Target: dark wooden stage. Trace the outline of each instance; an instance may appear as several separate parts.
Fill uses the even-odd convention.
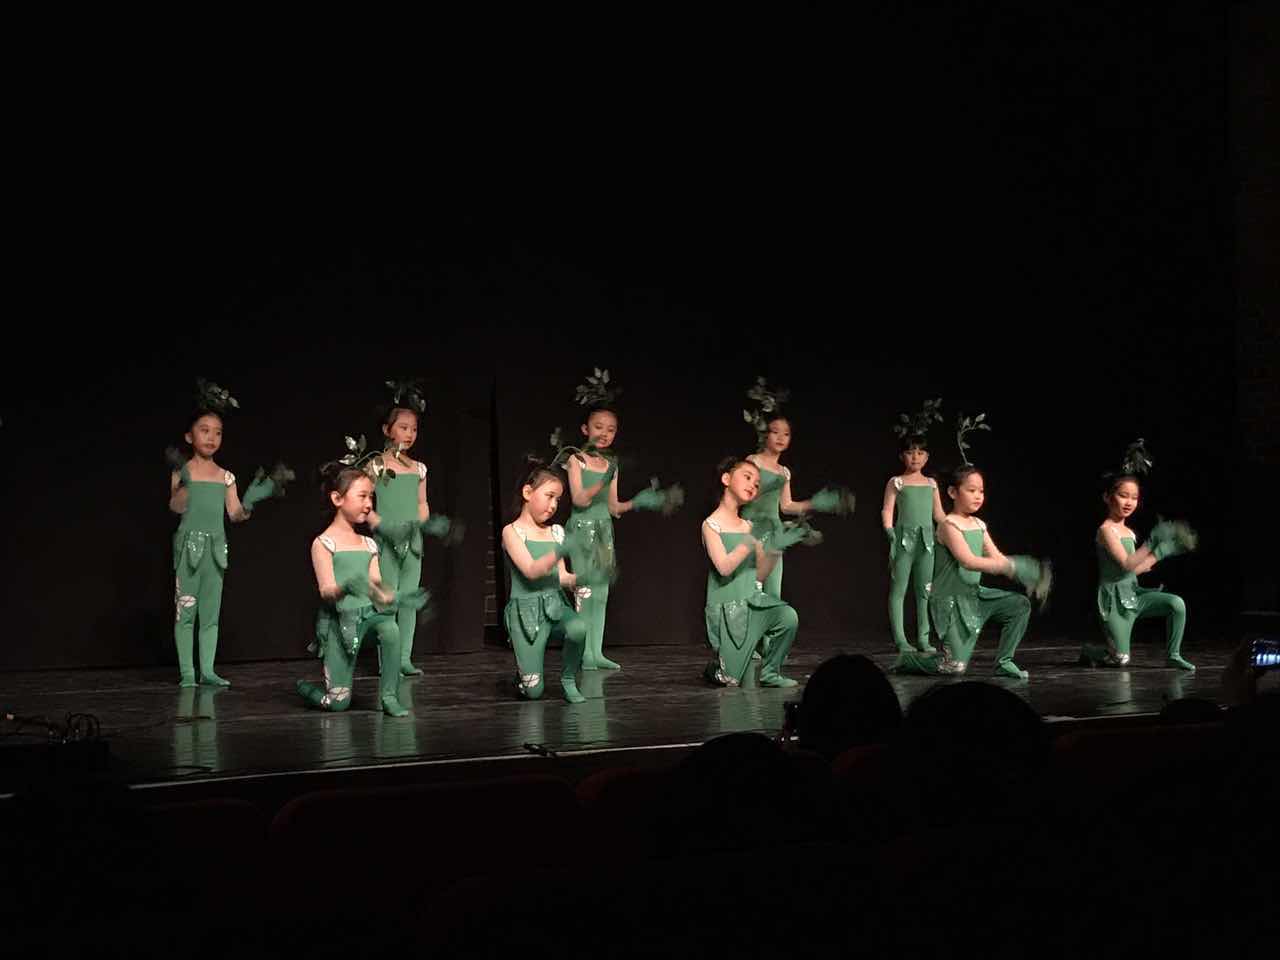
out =
[[[704,649],[669,645],[609,650],[625,667],[621,672],[584,672],[580,686],[589,701],[571,706],[559,698],[559,650],[549,652],[547,697],[538,703],[518,700],[510,684],[514,663],[508,650],[496,647],[477,654],[429,656],[419,661],[425,675],[402,681],[401,696],[413,716],[395,721],[376,710],[377,662],[372,652],[362,655],[352,710],[330,715],[304,706],[292,688],[297,677],[319,678],[318,660],[282,661],[219,665],[233,688],[178,689],[172,668],[23,672],[6,677],[0,696],[10,711],[60,722],[69,711],[97,716],[117,773],[132,784],[154,789],[222,780],[226,785],[293,775],[319,782],[412,766],[416,778],[456,779],[484,770],[494,776],[547,764],[545,750],[566,765],[604,762],[628,753],[628,762],[667,761],[695,745],[728,731],[779,732],[785,703],[800,698],[803,687],[786,690],[759,688],[717,689],[700,680]],[[1064,638],[1022,646],[1016,659],[1032,676],[1028,682],[992,678],[992,649],[980,647],[967,678],[987,680],[1015,691],[1049,722],[1068,723],[1156,714],[1170,700],[1196,696],[1216,701],[1221,670],[1231,647],[1224,640],[1207,647],[1203,638],[1185,651],[1200,668],[1192,675],[1163,666],[1162,648],[1153,642],[1135,646],[1134,664],[1125,670],[1076,667],[1079,641]],[[837,652],[861,652],[888,669],[894,656],[870,643],[822,647],[806,644],[794,650],[787,672],[802,682],[822,660]],[[953,679],[892,676],[903,708],[930,687]],[[0,747],[41,740],[34,730],[0,740]]]

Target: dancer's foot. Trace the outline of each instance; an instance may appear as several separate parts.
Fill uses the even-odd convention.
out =
[[[1005,660],[997,664],[995,670],[996,675],[1015,679],[1024,680],[1029,679],[1029,673],[1021,669],[1011,660]]]
[[[405,677],[418,676],[422,675],[423,671],[415,666],[410,662],[402,663],[400,667],[400,674]]]
[[[204,686],[228,687],[232,684],[212,671],[203,674],[199,683]]]
[[[583,703],[587,698],[581,694],[576,685],[576,681],[569,679],[562,679],[562,686],[563,696],[566,701],[572,704]]]
[[[762,675],[759,679],[759,686],[782,688],[789,688],[799,685],[797,680],[779,674],[767,675],[769,676]]]
[[[398,698],[390,694],[385,694],[381,696],[381,705],[382,709],[385,714],[394,718],[400,718],[408,715],[409,711],[399,702]]]
[[[1186,671],[1196,671],[1196,666],[1179,655],[1176,654],[1169,657],[1166,664]]]

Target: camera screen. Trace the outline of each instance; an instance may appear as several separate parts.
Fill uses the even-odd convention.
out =
[[[1270,668],[1280,666],[1280,640],[1268,639],[1258,639],[1253,641],[1252,648],[1252,665],[1260,668]]]

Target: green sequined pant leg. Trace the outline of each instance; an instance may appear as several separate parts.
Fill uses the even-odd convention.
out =
[[[402,559],[393,548],[384,544],[379,555],[383,586],[392,591],[413,590],[421,585],[422,559],[411,550],[407,551]],[[397,612],[396,621],[399,632],[399,664],[406,668],[411,666],[411,657],[417,622],[417,611],[406,608]],[[380,656],[386,651],[380,647]]]
[[[928,605],[929,597],[927,589],[932,580],[935,554],[918,546],[912,551],[899,545],[893,561],[888,605],[891,628],[895,644],[899,650],[909,649],[910,645],[905,639],[904,614],[904,603],[910,580],[914,580],[913,594],[916,604],[916,615],[919,644],[922,648],[928,645],[930,634]]]
[[[1143,618],[1162,617],[1166,622],[1166,650],[1168,658],[1179,656],[1186,623],[1186,609],[1184,601],[1176,595],[1157,591],[1149,591],[1136,594],[1137,606],[1134,611],[1127,611],[1115,603],[1103,623],[1109,647],[1115,654],[1130,654],[1131,632],[1136,621]]]
[[[781,601],[782,597],[781,588],[783,575],[784,559],[782,556],[778,556],[774,567],[767,578],[762,583],[763,592],[772,597]]]
[[[608,583],[590,586],[591,596],[578,601],[576,613],[584,621],[585,633],[583,661],[588,668],[595,669],[603,657],[603,642],[610,589]],[[570,555],[571,568],[575,574],[584,574],[592,563],[591,548],[573,550]],[[593,538],[604,535],[600,526],[592,523],[576,522],[571,519],[568,528],[571,532],[578,528],[588,530]]]
[[[585,635],[583,656],[585,661],[593,666],[598,663],[603,656],[603,643],[609,595],[608,583],[591,586],[591,595],[585,599],[580,600],[578,613],[584,625]]]
[[[563,641],[561,679],[576,683],[576,676],[581,666],[587,633],[587,626],[581,617],[566,609],[563,619],[559,621],[543,620],[533,641],[527,640],[514,607],[509,606],[506,615],[507,632],[516,658],[520,691],[524,698],[534,700],[541,699],[545,691],[545,652],[549,641],[555,637]]]
[[[402,635],[398,623],[400,616],[407,612],[412,618],[416,611],[398,611],[396,622],[386,618],[378,621],[370,632],[376,635],[372,638],[379,646],[380,681],[379,686],[380,697],[390,696],[398,699],[399,686],[401,678],[400,667],[402,660]]]
[[[326,710],[337,712],[345,711],[350,707],[356,658],[347,652],[339,640],[335,637],[326,644],[323,661],[324,689],[309,684],[309,693],[304,694],[312,704]]]
[[[194,572],[181,563],[176,573],[175,603],[176,607],[175,642],[182,681],[194,680],[193,647],[195,640],[195,624],[199,622],[199,659],[202,676],[208,677],[213,674],[217,646],[224,573],[214,560],[211,550],[205,550]]]
[[[988,595],[979,598],[978,605],[980,622],[977,630],[970,634],[966,629],[957,610],[951,621],[947,634],[944,639],[950,659],[963,663],[969,663],[983,625],[993,620],[1002,626],[996,657],[997,664],[1011,660],[1024,635],[1029,622],[1031,609],[1029,600],[1024,596],[1010,592],[991,590]]]
[[[751,637],[759,635],[762,654],[760,677],[762,681],[780,677],[782,668],[798,632],[798,615],[792,606],[784,604],[764,609],[752,609],[751,614]]]

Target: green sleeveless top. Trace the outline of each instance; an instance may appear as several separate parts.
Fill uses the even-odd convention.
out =
[[[584,507],[573,505],[568,524],[569,529],[588,528],[610,549],[613,545],[613,531],[612,518],[608,508],[610,486],[617,469],[615,461],[609,460],[609,464],[605,471],[596,471],[584,467],[581,471],[581,481],[584,488],[588,488],[603,480],[600,489],[591,499],[590,503]]]
[[[335,602],[322,604],[317,614],[314,640],[307,647],[318,656],[323,657],[329,644],[340,643],[351,657],[357,656],[361,645],[369,630],[380,620],[394,621],[394,613],[390,610],[381,612],[376,610],[369,598],[344,593]],[[378,546],[371,537],[363,537],[364,548],[338,550],[334,541],[325,535],[318,540],[332,553],[335,580],[340,584],[354,575],[368,573],[372,558],[378,555]]]
[[[412,533],[406,541],[398,545],[391,545],[386,538],[379,538],[385,546],[390,546],[401,559],[411,551],[416,556],[422,556],[423,538],[421,529],[418,525],[418,487],[426,475],[426,466],[420,463],[414,471],[393,464],[387,468],[396,474],[389,480],[380,479],[375,485],[377,510],[384,524],[412,523]]]
[[[1100,618],[1106,619],[1113,610],[1134,612],[1138,605],[1137,596],[1148,590],[1139,586],[1135,571],[1125,569],[1115,561],[1101,539],[1102,535],[1100,529],[1095,539],[1095,545],[1099,567],[1099,582],[1097,590],[1097,604]],[[1135,553],[1135,540],[1131,537],[1122,537],[1121,542],[1127,556]]]
[[[527,579],[504,551],[505,562],[510,574],[511,588],[504,615],[508,628],[509,641],[514,641],[513,632],[518,632],[523,642],[534,643],[545,621],[558,622],[566,616],[567,610],[563,590],[560,585],[558,565],[552,567],[548,574],[535,580]],[[515,531],[521,538],[533,559],[536,560],[555,550],[555,545],[564,541],[564,530],[559,524],[552,525],[553,541],[531,540],[524,528],[513,524]]]
[[[967,569],[960,565],[944,541],[938,541],[935,557],[935,564],[929,599],[930,615],[939,636],[944,638],[957,618],[969,635],[977,634],[982,624],[978,603],[985,589],[980,585],[981,571]],[[972,553],[977,556],[984,556],[984,537],[987,527],[983,521],[977,519],[978,528],[971,530],[959,529]]]
[[[755,555],[753,550],[731,574],[724,576],[712,565],[708,573],[706,595],[706,617],[709,639],[716,650],[727,640],[739,649],[748,641],[748,623],[751,609],[767,609],[784,603],[763,592],[761,584],[757,578]],[[712,518],[703,522],[718,534],[726,551],[731,552],[749,536],[759,537],[754,524],[750,533],[725,532]]]
[[[937,488],[936,481],[930,478],[926,485],[905,484],[899,475],[891,479],[897,492],[896,500],[895,537],[900,546],[911,550],[917,542],[922,544],[926,552],[932,552],[935,541],[935,532],[933,515],[934,495]]]
[[[228,564],[228,553],[225,532],[226,490],[237,483],[231,471],[224,471],[223,481],[189,481],[187,506],[173,538],[174,566],[176,572],[182,564],[192,573],[197,569],[204,554],[208,551],[217,566],[225,571]]]

